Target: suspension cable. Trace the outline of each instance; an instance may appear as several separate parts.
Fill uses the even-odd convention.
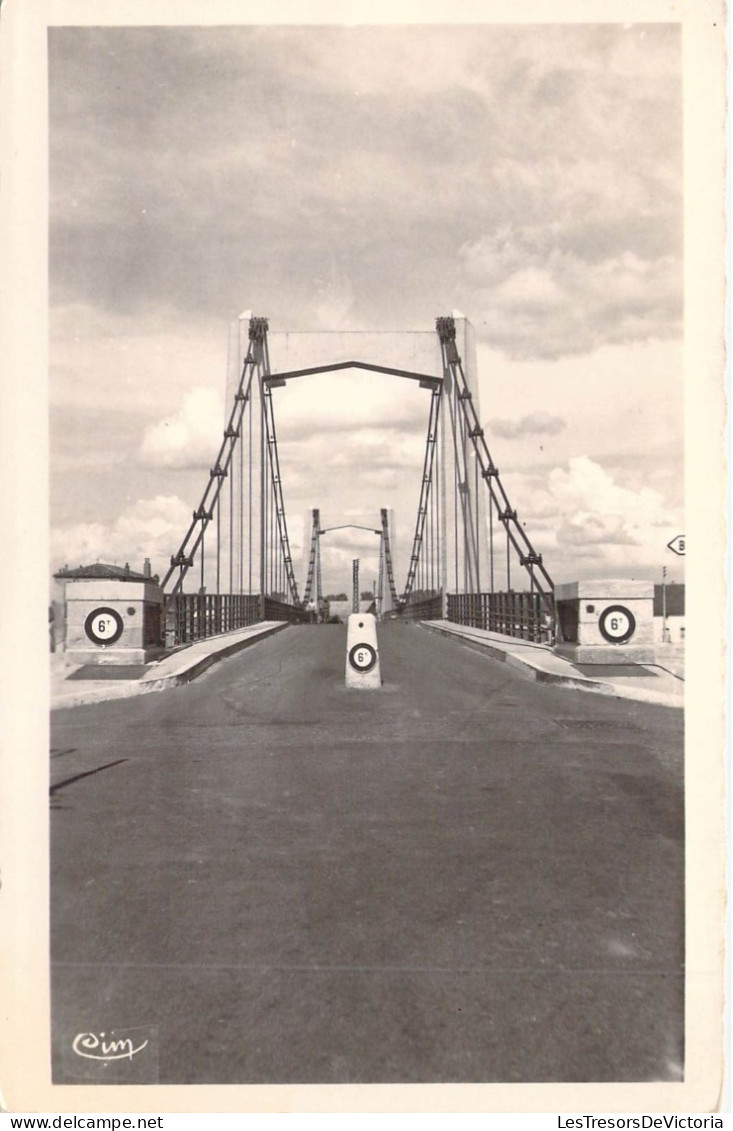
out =
[[[253,426],[253,405],[251,399],[247,411],[248,425],[248,588],[247,592],[251,595],[253,578],[252,574],[253,564],[252,543],[253,521],[253,448],[252,444]]]
[[[230,596],[233,592],[234,545],[234,477],[230,475],[229,480],[229,590]]]
[[[232,408],[215,463],[211,470],[199,507],[193,513],[193,517],[177,553],[172,557],[170,566],[160,586],[165,589],[175,569],[179,568],[179,574],[166,600],[166,607],[181,589],[188,570],[193,566],[197,551],[203,540],[207,527],[213,516],[213,510],[219,498],[224,480],[229,474],[233,454],[239,434],[244,409],[250,396],[252,379],[257,365],[252,339],[244,361]]]
[[[470,492],[464,416],[460,408],[462,397],[458,384],[454,381],[451,388],[450,415],[454,457],[454,508],[455,520],[454,537],[455,581],[456,591],[459,591],[459,525],[458,518],[460,513],[462,519],[463,535],[463,592],[474,591],[475,587],[477,532],[473,530],[470,499]]]
[[[441,395],[440,389],[434,389],[431,395],[431,400],[422,474],[421,489],[412,548],[405,587],[400,603],[406,605],[412,592],[420,558],[431,491],[433,469],[437,442]]]
[[[507,552],[509,556],[511,544],[518,556],[520,565],[525,568],[549,610],[552,611],[553,603],[552,594],[554,587],[552,579],[543,564],[541,555],[536,553],[523,526],[518,521],[516,511],[511,508],[509,500],[491,456],[466,379],[462,362],[457,350],[455,324],[453,317],[436,319],[436,326],[441,344],[444,366],[451,375],[456,386],[460,388],[460,401],[469,426],[468,433],[473,443],[481,474],[497,507],[498,518],[504,523],[507,537]],[[536,568],[544,581],[544,586],[534,572]]]
[[[263,339],[264,378],[263,376],[265,416],[267,441],[274,492],[274,506],[281,550],[292,603],[296,605],[300,603],[297,584],[293,569],[282,490],[279,459],[271,390],[268,380],[270,375],[269,354],[266,333],[267,325],[265,322],[265,331]]]
[[[244,557],[243,549],[244,529],[244,452],[243,445],[240,441],[239,448],[237,492],[239,502],[237,520],[237,541],[238,563],[238,592],[243,594],[244,588],[243,579]]]

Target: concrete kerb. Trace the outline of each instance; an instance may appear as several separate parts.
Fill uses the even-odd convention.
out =
[[[180,658],[181,664],[173,670],[162,675],[153,668],[139,682],[159,689],[158,685],[169,686],[176,686],[194,679],[214,664],[288,627],[288,621],[280,622],[265,622],[254,627],[257,631],[247,631],[247,635],[242,635],[241,630],[234,633],[201,641],[169,657],[163,663],[171,663]]]
[[[557,656],[546,647],[508,638],[500,642],[487,636],[479,635],[480,631],[462,626],[439,622],[421,621],[418,626],[446,637],[460,641],[463,645],[507,664],[524,677],[537,682],[552,684],[571,690],[577,690],[676,708],[684,708],[685,697],[621,684],[606,680],[589,678],[576,671],[571,663]]]
[[[63,708],[115,699],[126,698],[179,686],[192,681],[216,663],[231,656],[287,627],[288,621],[276,622],[266,622],[221,636],[199,641],[170,655],[151,665],[149,670],[139,680],[122,683],[111,681],[89,681],[92,686],[69,688],[64,683],[63,690],[51,689],[51,709]]]

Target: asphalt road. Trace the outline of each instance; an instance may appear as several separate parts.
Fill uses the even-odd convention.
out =
[[[640,1081],[681,1079],[683,1064],[683,823],[681,711],[534,684],[509,667],[417,627],[399,624],[380,626],[381,691],[344,689],[345,628],[337,626],[291,628],[220,664],[191,685],[157,694],[55,712],[52,726],[52,956],[54,1077],[57,1082],[263,1083]]]

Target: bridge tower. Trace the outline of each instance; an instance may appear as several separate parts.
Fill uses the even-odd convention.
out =
[[[204,626],[226,631],[249,618],[265,619],[269,616],[305,619],[307,615],[293,571],[277,443],[273,391],[300,377],[340,370],[364,370],[406,378],[428,393],[427,427],[418,506],[403,592],[394,586],[394,571],[403,572],[383,510],[380,546],[380,592],[384,612],[390,603],[399,612],[422,617],[440,614],[492,626],[499,612],[505,626],[516,626],[530,607],[536,621],[542,602],[548,615],[554,615],[551,580],[508,499],[486,441],[480,418],[475,336],[469,321],[459,312],[436,319],[435,331],[394,331],[270,332],[267,320],[246,311],[230,332],[227,385],[227,415],[224,436],[201,500],[163,584],[166,594],[166,615],[184,616],[185,632]],[[305,603],[320,586],[319,515],[315,512]],[[199,583],[198,592],[184,594],[184,581],[190,570]],[[494,600],[501,587],[502,564],[506,592],[500,601]],[[186,610],[184,598],[201,598],[196,606]],[[529,579],[530,594],[517,593]],[[526,607],[515,598],[529,596]],[[502,531],[507,543],[503,561]]]

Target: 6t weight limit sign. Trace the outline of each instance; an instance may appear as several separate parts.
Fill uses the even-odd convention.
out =
[[[100,645],[107,645],[115,643],[122,634],[124,626],[122,618],[116,610],[108,607],[100,607],[95,609],[87,616],[84,626],[86,635],[94,643]]]
[[[351,648],[348,655],[349,663],[355,670],[361,674],[371,671],[377,663],[377,655],[376,651],[370,644],[364,643],[358,643]]]
[[[632,612],[623,605],[614,605],[605,609],[599,619],[598,626],[603,637],[611,643],[620,644],[626,643],[634,634],[636,627],[636,622]]]

